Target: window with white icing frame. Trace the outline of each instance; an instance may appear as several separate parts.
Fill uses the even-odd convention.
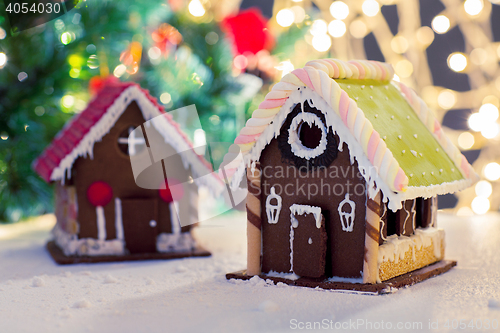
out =
[[[119,134],[117,143],[119,148],[121,152],[129,156],[134,156],[140,154],[146,147],[146,139],[145,139],[141,128],[136,129],[134,126],[129,126]]]
[[[308,112],[300,112],[293,118],[288,131],[288,143],[290,144],[292,153],[297,156],[308,160],[317,157],[324,153],[327,148],[327,130],[325,125],[321,119],[316,114]]]

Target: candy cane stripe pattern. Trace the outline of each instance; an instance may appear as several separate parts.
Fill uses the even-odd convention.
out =
[[[248,190],[246,207],[247,213],[247,275],[258,275],[261,271],[260,259],[261,253],[261,189],[260,185],[261,181],[261,174],[260,163],[256,162],[252,168],[247,168],[247,178]]]
[[[374,199],[367,198],[367,204],[365,228],[365,241],[363,273],[363,283],[376,283],[378,275],[378,262],[377,264],[378,256],[379,239],[380,217],[380,210],[381,196],[379,192]]]

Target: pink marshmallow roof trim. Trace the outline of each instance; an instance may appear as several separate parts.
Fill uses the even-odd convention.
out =
[[[308,62],[304,68],[297,69],[283,77],[266,96],[264,100],[254,112],[230,148],[224,162],[226,175],[230,180],[236,172],[238,178],[242,176],[241,168],[243,164],[248,166],[259,158],[263,146],[256,143],[265,138],[260,136],[274,119],[291,94],[299,87],[305,86],[313,90],[321,96],[340,118],[351,134],[361,146],[370,163],[379,170],[379,176],[392,192],[404,193],[408,188],[408,177],[371,123],[357,106],[356,102],[347,95],[333,79],[368,79],[384,81],[391,81],[394,74],[392,66],[388,64],[374,61],[359,60],[346,62],[334,59],[323,59]],[[399,83],[394,82],[417,115],[430,131],[453,161],[464,177],[464,182],[448,188],[454,191],[469,186],[472,182],[477,181],[477,175],[465,158],[444,134],[438,122],[423,101],[418,97],[414,91]],[[434,190],[428,189],[426,195],[436,194]],[[232,179],[233,185],[240,180]],[[439,190],[448,193],[453,191]]]
[[[65,174],[77,158],[86,154],[92,156],[93,144],[98,141],[114,126],[114,122],[106,124],[104,128],[99,131],[100,136],[90,132],[110,110],[120,96],[133,90],[140,93],[153,107],[152,113],[147,114],[151,117],[146,116],[143,109],[143,117],[147,120],[154,116],[163,114],[170,125],[174,128],[176,132],[160,133],[164,136],[175,136],[177,140],[182,141],[187,149],[193,149],[192,143],[180,127],[155,99],[147,90],[141,88],[138,84],[130,82],[113,82],[107,84],[88,105],[86,109],[72,118],[56,136],[52,142],[33,163],[33,169],[47,182],[64,179]],[[205,168],[204,173],[213,171],[211,165],[204,157],[196,154],[195,161],[198,168]],[[125,98],[117,113],[117,117],[123,113],[128,106],[135,98]],[[78,146],[82,144],[87,145],[82,149]],[[220,183],[220,179],[215,182]]]

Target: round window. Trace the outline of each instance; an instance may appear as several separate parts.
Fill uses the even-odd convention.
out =
[[[291,151],[297,156],[309,160],[320,155],[325,151],[327,142],[326,139],[327,134],[326,127],[318,116],[313,113],[305,112],[301,112],[294,117],[288,131],[289,137],[288,141],[291,146]]]
[[[297,104],[294,109],[287,117],[281,129],[281,133],[278,137],[278,144],[283,159],[292,162],[297,168],[304,167],[310,170],[316,167],[328,167],[336,157],[338,152],[337,143],[332,131],[325,126],[325,119],[323,114],[319,110],[310,107],[305,100],[303,110],[301,104]]]

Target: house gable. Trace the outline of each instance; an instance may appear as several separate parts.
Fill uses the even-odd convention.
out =
[[[163,109],[147,91],[140,88],[137,84],[120,82],[104,87],[84,111],[73,118],[58,134],[49,147],[33,163],[34,170],[48,182],[58,180],[64,181],[71,176],[71,170],[78,157],[87,156],[93,159],[93,152],[94,144],[102,139],[111,129],[127,107],[132,101],[136,102],[145,120],[149,120],[158,116],[164,115],[153,123],[156,129],[167,143],[173,147],[182,157],[185,167],[191,167],[194,180],[198,186],[205,186],[217,196],[223,189],[223,185],[218,177],[212,174],[211,165],[201,156],[196,154],[190,141],[170,115],[165,113]]]
[[[80,225],[79,238],[92,238],[97,239],[98,234],[95,209],[87,198],[87,191],[90,185],[97,181],[105,181],[113,190],[113,197],[122,199],[127,198],[149,198],[157,201],[159,215],[157,220],[159,232],[171,232],[169,206],[160,201],[158,191],[142,188],[136,185],[133,175],[129,156],[120,150],[118,140],[121,133],[131,127],[135,128],[145,121],[139,106],[135,101],[131,101],[124,111],[110,129],[108,133],[104,135],[100,141],[95,143],[93,150],[93,157],[84,156],[78,157],[72,168],[78,203],[78,220]],[[104,208],[105,221],[115,221],[115,203],[113,198]],[[114,223],[106,223],[106,230],[107,240],[116,239],[116,232]],[[138,152],[139,156],[144,155],[148,157],[147,148]],[[180,159],[177,164],[179,169],[185,169]],[[185,179],[177,178],[183,182]]]
[[[402,201],[419,197],[428,197],[439,194],[451,193],[467,187],[473,182],[477,180],[477,176],[458,149],[445,136],[437,121],[420,98],[402,84],[396,85],[414,112],[440,145],[464,177],[448,182],[444,181],[440,183],[436,177],[436,184],[429,182],[425,185],[409,186],[409,178],[413,178],[413,173],[407,174],[394,156],[400,152],[393,152],[388,146],[354,99],[351,99],[335,80],[350,79],[361,81],[372,80],[386,85],[395,83],[391,82],[393,71],[391,65],[370,61],[355,61],[345,62],[333,59],[310,61],[303,69],[298,69],[284,76],[281,81],[275,85],[241,131],[227,155],[223,164],[226,176],[231,179],[232,186],[238,185],[244,173],[244,168],[259,160],[261,151],[276,134],[280,126],[295,103],[303,103],[303,98],[297,98],[297,91],[310,89],[311,93],[307,97],[324,106],[318,108],[327,115],[328,125],[336,131],[341,139],[346,141],[353,157],[358,161],[366,180],[369,184],[369,196],[373,199],[380,188],[385,203],[388,199],[390,209],[394,211],[402,207]],[[389,99],[387,92],[380,97]],[[427,130],[420,128],[423,133]],[[389,92],[394,93],[391,88]]]

